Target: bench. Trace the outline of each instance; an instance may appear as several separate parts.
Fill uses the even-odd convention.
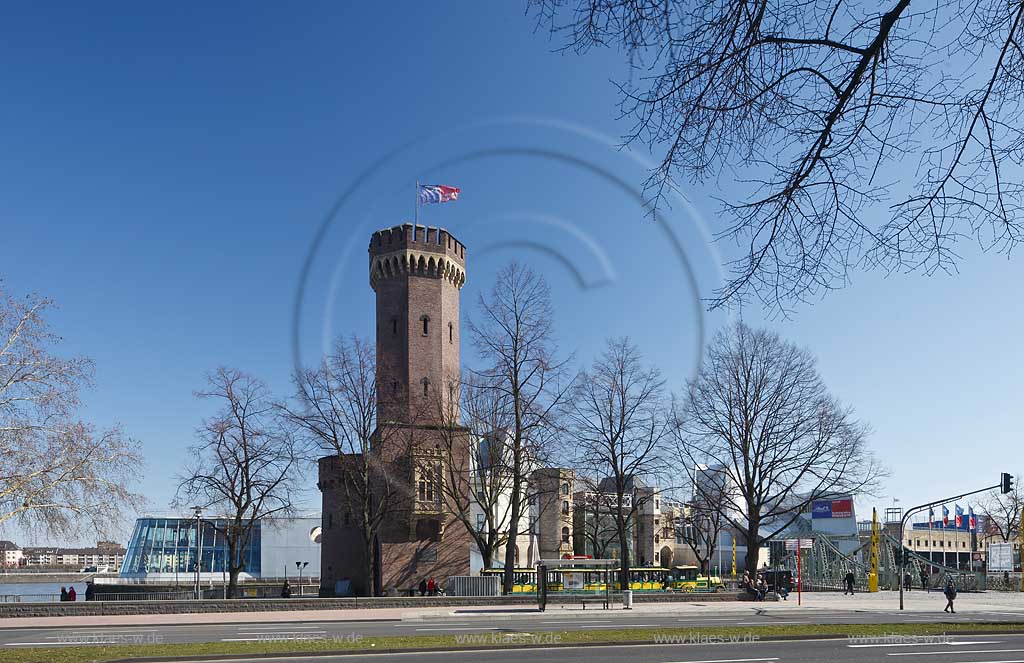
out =
[[[583,594],[559,592],[548,592],[546,596],[546,605],[561,604],[569,604],[580,603],[585,611],[588,604],[592,606],[599,605],[604,609],[609,609],[617,602],[621,603],[623,600],[623,592],[610,592],[607,596],[603,593]]]

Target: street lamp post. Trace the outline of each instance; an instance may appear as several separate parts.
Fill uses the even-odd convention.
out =
[[[307,561],[296,561],[295,563],[298,573],[298,590],[300,598],[303,594],[302,585],[302,571],[310,563]]]
[[[196,522],[197,548],[197,555],[195,567],[194,599],[201,599],[200,577],[202,558],[202,538],[201,523],[202,507],[194,505],[193,509]]]

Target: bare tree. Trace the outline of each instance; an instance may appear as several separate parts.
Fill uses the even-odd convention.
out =
[[[86,358],[62,358],[53,353],[59,339],[50,329],[44,316],[52,304],[46,299],[32,297],[16,300],[0,288],[0,525],[17,524],[25,532],[65,538],[86,532],[109,532],[119,523],[124,509],[141,506],[142,497],[131,490],[143,463],[136,443],[118,427],[101,431],[78,419],[80,391],[92,385],[93,364]]]
[[[784,341],[776,334],[737,322],[716,334],[697,377],[688,383],[685,410],[675,429],[681,461],[689,467],[706,466],[724,476],[722,508],[729,523],[744,535],[747,544],[746,569],[757,569],[759,546],[788,528],[817,498],[871,492],[884,473],[867,446],[867,426],[854,418],[852,410],[839,404],[827,391],[810,352]]]
[[[280,416],[267,388],[261,381],[236,369],[222,367],[207,376],[207,388],[195,394],[200,399],[213,399],[221,406],[197,431],[198,443],[190,449],[193,459],[180,481],[175,503],[199,507],[208,512],[214,512],[206,522],[224,537],[227,546],[228,594],[236,597],[239,574],[246,568],[246,552],[251,544],[253,532],[259,519],[288,516],[293,510],[293,499],[297,489],[295,477],[300,459],[294,434]]]
[[[986,517],[986,526],[989,531],[997,534],[1005,542],[1015,541],[1019,538],[1022,513],[1024,509],[1024,490],[1021,486],[1022,477],[1018,475],[1015,479],[1013,488],[1010,493],[995,493],[982,503],[982,509]]]
[[[552,332],[553,312],[547,283],[529,268],[513,262],[502,269],[487,296],[481,295],[478,301],[479,319],[470,319],[469,328],[474,345],[482,358],[485,368],[475,373],[478,379],[497,393],[496,398],[507,399],[509,411],[509,425],[505,452],[511,475],[509,525],[504,560],[503,592],[511,593],[519,526],[527,504],[528,474],[534,467],[533,461],[541,456],[555,426],[554,416],[569,387],[561,381],[567,360],[559,360]]]
[[[439,429],[441,433],[441,470],[444,478],[438,485],[447,508],[465,528],[480,553],[484,568],[492,568],[501,546],[507,544],[512,505],[510,498],[514,475],[509,454],[507,437],[512,424],[511,399],[500,389],[476,380],[468,372],[457,387],[460,398],[437,399]]]
[[[577,552],[591,554],[594,558],[605,559],[619,542],[614,496],[602,492],[599,479],[593,471],[582,475],[577,474],[576,483],[582,493],[581,500],[575,506],[573,516],[573,526],[582,546]]]
[[[280,404],[284,416],[293,422],[317,452],[337,455],[338,485],[342,487],[345,502],[361,534],[366,575],[368,579],[367,594],[373,596],[379,593],[379,574],[376,565],[376,549],[379,531],[409,486],[399,483],[379,460],[388,446],[405,443],[404,430],[399,427],[378,427],[379,400],[386,397],[378,389],[375,347],[368,341],[355,336],[347,340],[339,338],[317,368],[304,370],[293,376],[296,393],[296,405]]]
[[[608,495],[620,550],[621,578],[627,582],[630,565],[630,544],[642,504],[654,498],[656,488],[642,484],[657,476],[662,467],[661,446],[668,436],[670,429],[663,396],[664,381],[656,368],[644,366],[638,350],[627,338],[609,340],[605,351],[588,370],[581,373],[568,403],[572,438],[580,460],[585,466],[593,467],[604,477],[598,491]]]
[[[620,88],[622,113],[635,121],[624,142],[645,144],[664,155],[646,185],[657,206],[678,174],[701,182],[727,173],[740,191],[724,208],[726,222],[719,234],[741,247],[731,278],[713,300],[716,306],[754,294],[773,308],[845,284],[851,268],[878,266],[892,270],[955,271],[958,240],[974,237],[983,247],[1009,252],[1022,238],[1020,165],[1024,164],[1024,127],[1021,89],[1024,82],[1024,4],[1002,0],[939,0],[919,6],[909,0],[811,0],[675,2],[656,0],[531,0],[533,11],[569,49],[582,53],[594,47],[619,48],[626,53],[635,73]]]
[[[714,557],[725,522],[724,510],[722,506],[727,497],[722,481],[716,481],[714,475],[709,481],[705,476],[710,468],[702,466],[695,469],[694,487],[692,499],[688,502],[689,516],[685,524],[686,529],[684,539],[693,552],[702,572],[710,574],[710,562]]]

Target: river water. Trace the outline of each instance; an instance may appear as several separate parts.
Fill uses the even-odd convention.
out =
[[[13,602],[18,600],[35,602],[44,601],[58,601],[61,587],[69,588],[73,586],[78,594],[78,600],[84,601],[85,585],[84,581],[75,583],[0,583],[0,602]]]

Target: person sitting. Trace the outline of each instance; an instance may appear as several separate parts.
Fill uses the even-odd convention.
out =
[[[763,576],[764,575],[759,575],[756,587],[756,591],[757,601],[763,601],[767,593],[767,584]]]
[[[788,600],[788,596],[790,592],[789,585],[789,580],[784,576],[777,578],[777,586],[776,593],[784,600]]]

